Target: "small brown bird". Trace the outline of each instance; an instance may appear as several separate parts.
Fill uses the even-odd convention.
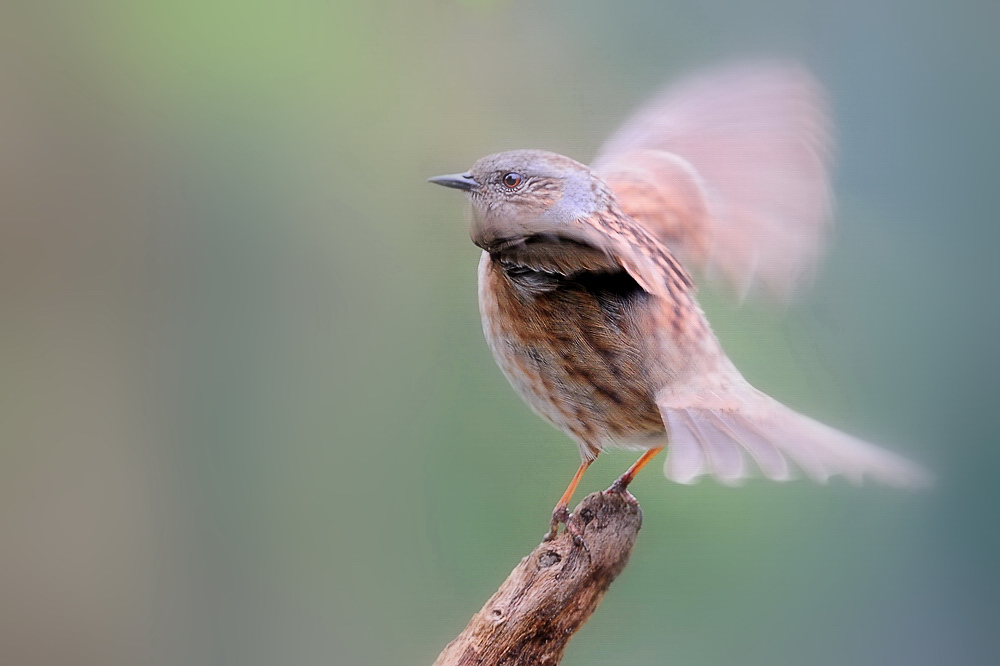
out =
[[[771,480],[792,478],[793,465],[818,482],[838,473],[859,482],[864,476],[900,487],[923,482],[924,472],[909,461],[797,413],[749,385],[725,354],[696,301],[694,284],[684,266],[722,273],[742,294],[757,285],[785,300],[819,260],[830,213],[828,171],[830,132],[821,89],[803,68],[784,63],[756,63],[705,72],[670,88],[626,123],[604,146],[592,168],[556,153],[518,149],[481,158],[467,173],[430,178],[431,182],[465,191],[472,205],[471,240],[484,250],[479,267],[479,300],[485,334],[496,361],[517,392],[538,414],[577,441],[583,462],[553,512],[549,539],[568,516],[568,503],[583,473],[605,447],[619,445],[648,449],[611,487],[624,493],[635,474],[669,442],[665,475],[685,484],[706,473],[732,485],[752,474],[750,460]]]

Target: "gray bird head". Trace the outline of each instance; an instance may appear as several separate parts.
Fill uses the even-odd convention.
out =
[[[556,237],[573,235],[569,225],[575,220],[589,216],[606,205],[610,195],[604,183],[593,174],[587,166],[559,154],[537,150],[516,150],[486,156],[477,161],[468,172],[430,178],[430,182],[465,191],[472,205],[472,223],[470,233],[475,244],[489,251],[501,249],[507,244],[520,242],[526,238],[550,235]]]

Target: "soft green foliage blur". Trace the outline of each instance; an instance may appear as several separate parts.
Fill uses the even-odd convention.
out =
[[[1000,537],[996,408],[999,171],[996,7],[970,2],[945,7],[907,3],[735,2],[458,1],[354,3],[307,0],[16,2],[0,8],[0,662],[30,664],[429,664],[546,529],[549,512],[578,463],[575,446],[522,405],[494,364],[480,332],[475,280],[478,251],[468,242],[461,196],[425,183],[427,176],[463,170],[484,153],[519,147],[549,148],[586,161],[627,113],[670,77],[726,58],[773,53],[805,60],[829,87],[839,127],[838,222],[829,258],[811,289],[787,312],[753,299],[739,308],[722,292],[703,289],[703,304],[731,356],[755,384],[807,413],[895,448],[933,469],[939,484],[927,493],[753,482],[739,489],[668,484],[654,463],[635,483],[645,522],[630,565],[568,650],[565,664],[980,664],[1000,662]],[[581,491],[603,489],[635,454],[611,452],[591,467]]]

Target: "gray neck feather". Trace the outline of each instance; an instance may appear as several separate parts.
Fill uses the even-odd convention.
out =
[[[582,172],[571,175],[564,180],[563,196],[559,201],[539,217],[544,221],[556,224],[564,224],[591,215],[597,208],[589,174]]]

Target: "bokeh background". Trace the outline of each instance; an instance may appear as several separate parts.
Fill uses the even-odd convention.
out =
[[[316,0],[91,0],[70,2],[6,2],[0,8],[0,662],[7,664],[372,664],[429,664],[543,533],[552,506],[578,462],[575,447],[529,412],[494,366],[480,331],[474,278],[478,252],[467,240],[461,196],[424,183],[427,176],[463,170],[484,153],[519,147],[546,147],[586,161],[629,111],[670,78],[702,65],[753,55],[793,57],[808,64],[829,89],[839,129],[838,228],[818,283],[787,312],[753,301],[740,307],[707,288],[704,305],[736,364],[760,387],[814,416],[895,447],[934,470],[938,485],[927,493],[753,482],[741,489],[670,485],[653,467],[634,484],[646,517],[632,563],[567,651],[566,664],[1000,664],[1000,451],[997,421],[1000,164],[1000,4],[988,3],[736,1],[343,2]],[[633,456],[611,452],[593,466],[582,487],[587,492],[607,486]]]

